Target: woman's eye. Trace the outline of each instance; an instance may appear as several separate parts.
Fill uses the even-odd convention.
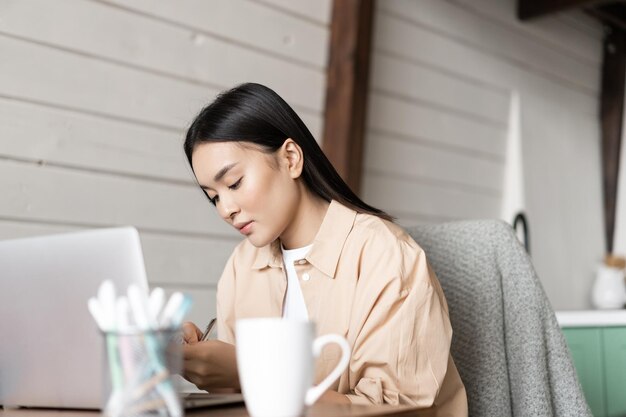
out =
[[[241,178],[231,185],[230,184],[229,189],[234,190],[236,190],[241,184],[243,177]]]
[[[243,177],[242,177],[234,183],[227,187],[231,190],[235,190],[239,188],[241,184]],[[219,196],[217,195],[213,196],[215,197],[210,197],[207,193],[207,196],[211,204],[216,205],[219,201]]]

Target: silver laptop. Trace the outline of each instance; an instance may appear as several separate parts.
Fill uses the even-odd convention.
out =
[[[131,227],[92,230],[65,234],[0,241],[0,405],[7,407],[42,407],[100,409],[103,403],[102,368],[104,364],[102,338],[87,308],[87,299],[97,293],[98,287],[103,280],[111,279],[122,292],[133,282],[147,289],[147,281],[138,231]],[[204,406],[242,401],[241,395],[205,395],[193,394],[184,406]]]

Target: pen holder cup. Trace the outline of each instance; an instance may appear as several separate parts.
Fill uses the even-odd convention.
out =
[[[180,373],[182,366],[182,338],[180,329],[169,329],[129,332],[102,332],[104,347],[103,413],[108,417],[145,416],[154,415],[178,417],[184,414],[173,376]]]

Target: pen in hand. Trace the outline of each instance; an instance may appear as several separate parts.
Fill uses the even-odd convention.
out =
[[[216,322],[216,318],[213,318],[209,323],[206,328],[200,340],[201,342],[207,340],[210,333]]]

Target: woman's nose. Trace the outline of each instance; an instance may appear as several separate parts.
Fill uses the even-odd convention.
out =
[[[232,219],[239,210],[238,206],[235,203],[232,199],[228,198],[223,198],[220,195],[220,213],[224,220],[228,221]]]

